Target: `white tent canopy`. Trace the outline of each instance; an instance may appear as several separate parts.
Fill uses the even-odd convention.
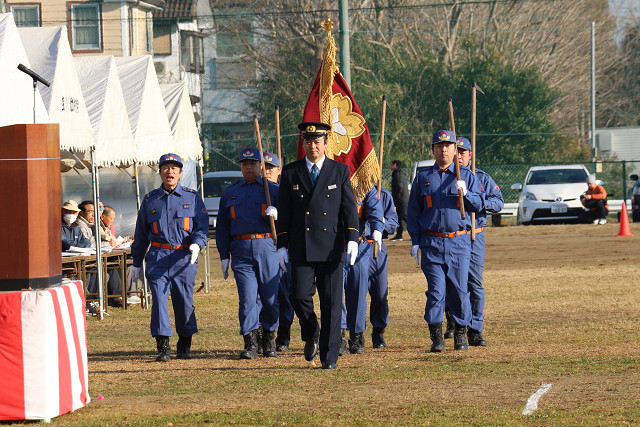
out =
[[[34,123],[34,94],[32,78],[17,69],[18,65],[22,64],[30,68],[30,64],[11,13],[0,14],[0,74],[3,82],[0,86],[0,127],[15,124]],[[42,100],[40,92],[36,90],[35,97],[36,123],[43,123],[49,121],[48,115]],[[42,84],[38,83],[38,88],[43,88]]]
[[[198,132],[186,82],[184,81],[178,83],[160,85],[168,117],[175,143],[175,147],[176,153],[182,157],[184,161],[193,160],[199,160],[202,156],[202,147]]]
[[[125,103],[136,147],[136,158],[138,162],[143,164],[156,163],[161,155],[175,150],[173,139],[161,91],[158,82],[152,57],[148,55],[129,57],[115,57],[119,78],[125,98]]]
[[[22,28],[18,30],[24,47],[33,70],[51,83],[50,88],[42,85],[39,89],[51,122],[60,123],[60,149],[79,151],[87,151],[94,147],[93,133],[68,40],[66,27],[60,26]]]
[[[91,125],[93,129],[93,137],[96,146],[95,159],[95,165],[101,167],[129,165],[136,160],[136,149],[127,112],[123,93],[118,76],[114,57],[110,55],[101,55],[99,56],[91,56],[75,57],[74,59],[88,111]]]

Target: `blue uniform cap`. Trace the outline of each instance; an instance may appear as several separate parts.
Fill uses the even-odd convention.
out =
[[[176,154],[171,153],[167,153],[167,154],[162,155],[159,160],[159,167],[166,163],[171,163],[169,162],[176,163],[181,168],[183,167],[183,163],[181,157]]]
[[[268,152],[264,152],[263,155],[265,164],[270,164],[276,167],[279,167],[280,165],[278,157],[273,153]]]
[[[461,137],[457,137],[456,140],[458,150],[459,149],[471,151],[472,149],[470,141],[466,138]]]
[[[438,144],[441,143],[455,143],[454,133],[452,131],[446,130],[437,130],[433,135],[432,141],[432,145]]]
[[[239,160],[237,161],[241,162],[245,160],[249,160],[256,161],[260,162],[262,160],[261,158],[260,151],[256,148],[246,148],[240,151]]]

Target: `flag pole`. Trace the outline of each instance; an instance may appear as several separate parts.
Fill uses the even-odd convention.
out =
[[[282,159],[281,150],[281,143],[280,124],[280,120],[279,107],[277,104],[275,107],[275,118],[276,132],[277,154],[279,163],[281,168],[284,166]]]
[[[265,197],[267,206],[271,206],[271,201],[270,194],[268,186],[268,180],[266,176],[266,169],[264,165],[263,156],[263,151],[261,139],[259,126],[257,116],[254,115],[253,118],[255,131],[258,144],[259,151],[261,156],[261,166],[262,176],[264,188]],[[271,229],[273,238],[274,244],[277,244],[277,236],[276,232],[275,223],[273,216],[269,216]]]
[[[458,161],[458,156],[456,139],[456,135],[453,109],[452,100],[450,97],[448,100],[449,115],[450,119],[451,129],[454,135],[454,140],[455,154],[454,158],[456,178],[459,182],[461,179],[460,169]],[[462,188],[458,188],[458,196],[460,208],[461,216],[463,220],[465,219],[464,198],[463,192]]]

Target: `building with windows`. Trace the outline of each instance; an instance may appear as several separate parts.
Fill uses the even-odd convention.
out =
[[[41,1],[27,0],[9,0],[4,5],[7,12],[12,12],[17,26],[22,27],[63,25],[67,27],[70,46],[74,55],[89,54],[110,54],[116,56],[130,56],[148,54],[153,54],[153,11],[164,8],[164,0],[127,1],[104,0],[100,1],[74,1],[52,0]]]

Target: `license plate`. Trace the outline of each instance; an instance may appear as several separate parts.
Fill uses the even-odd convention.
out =
[[[567,213],[567,209],[568,209],[566,204],[552,204],[551,207],[551,213],[556,214]]]

